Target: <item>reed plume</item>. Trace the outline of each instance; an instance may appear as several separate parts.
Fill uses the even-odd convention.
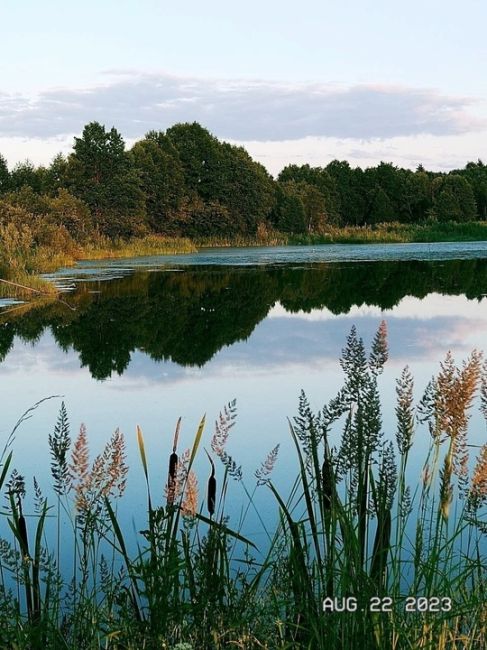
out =
[[[60,410],[57,422],[54,429],[54,433],[49,435],[48,440],[51,453],[51,471],[54,481],[54,491],[60,496],[66,493],[70,484],[69,468],[67,460],[67,456],[71,444],[71,440],[69,434],[69,424],[65,404],[63,400]]]
[[[487,420],[487,360],[485,360],[482,366],[481,373],[481,384],[480,388],[481,404],[481,411],[485,419]]]
[[[199,494],[197,477],[194,471],[190,470],[187,477],[184,499],[181,505],[183,515],[190,517],[195,517],[198,507],[198,494]]]
[[[236,398],[226,405],[215,422],[215,431],[211,441],[211,447],[216,455],[221,456],[223,452],[228,439],[230,429],[234,426],[236,415]]]
[[[241,465],[237,465],[236,461],[226,452],[225,447],[227,443],[230,429],[234,426],[237,413],[236,410],[236,398],[225,406],[222,412],[219,413],[219,417],[215,422],[215,431],[211,441],[211,447],[214,453],[217,455],[224,466],[229,476],[239,482],[242,478],[242,470]]]
[[[280,445],[278,443],[269,453],[265,459],[262,463],[260,468],[255,471],[255,476],[257,479],[257,485],[264,485],[268,480],[277,460]]]
[[[70,486],[75,492],[75,506],[77,511],[81,511],[85,509],[85,500],[83,495],[89,472],[89,450],[85,425],[82,423],[77,437],[74,446],[71,456],[71,462],[69,466],[70,476]]]
[[[475,467],[471,481],[470,491],[470,495],[478,508],[483,502],[487,501],[487,442],[481,448]]]
[[[450,506],[453,495],[452,479],[455,474],[458,478],[459,483],[465,493],[468,479],[468,462],[467,429],[470,416],[468,412],[478,387],[481,371],[481,354],[475,350],[461,368],[456,367],[450,351],[446,356],[435,384],[434,405],[435,431],[437,436],[442,434],[450,441],[440,474],[440,511],[444,521],[448,519]]]
[[[451,453],[451,459],[454,473],[460,478],[465,478],[467,471],[468,456],[466,436],[468,423],[470,416],[468,412],[470,408],[478,386],[481,372],[481,354],[475,350],[464,364],[461,369],[456,367],[452,356],[449,351],[445,360],[441,365],[441,370],[436,381],[435,412],[438,423],[438,429],[450,439]]]
[[[401,455],[407,454],[412,445],[414,430],[413,386],[414,386],[413,378],[407,365],[403,370],[401,376],[396,382],[397,405],[395,410],[397,419],[397,425],[396,438],[398,449]]]
[[[118,428],[112,435],[101,454],[95,458],[89,470],[89,451],[85,426],[81,425],[79,434],[74,446],[70,467],[71,479],[71,484],[75,492],[75,508],[80,513],[87,513],[104,497],[121,497],[125,491],[128,468],[126,464],[125,438]]]
[[[376,333],[372,345],[369,360],[369,366],[373,374],[376,375],[381,373],[385,364],[388,359],[387,327],[386,321],[382,320]]]

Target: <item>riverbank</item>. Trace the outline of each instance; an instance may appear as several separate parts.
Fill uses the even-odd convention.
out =
[[[44,245],[40,247],[27,249],[20,246],[11,246],[9,250],[1,250],[7,248],[5,242],[0,242],[0,257],[3,261],[3,278],[49,294],[55,291],[51,283],[40,278],[38,274],[54,272],[59,268],[72,266],[81,260],[107,259],[156,255],[194,253],[201,248],[277,246],[297,245],[417,243],[487,241],[487,222],[447,223],[429,222],[418,224],[407,224],[392,222],[365,226],[328,227],[320,233],[300,234],[284,233],[263,227],[254,235],[237,235],[230,237],[189,238],[152,235],[128,240],[99,237],[95,240],[63,250],[58,247]],[[0,290],[0,296],[6,294],[4,285]]]
[[[149,235],[144,237],[131,239],[127,241],[122,239],[112,240],[104,237],[100,237],[83,245],[77,245],[61,252],[57,247],[43,246],[36,248],[29,248],[18,246],[9,246],[0,241],[0,297],[9,296],[14,291],[15,295],[56,294],[57,291],[52,283],[40,277],[41,273],[51,273],[62,267],[74,266],[80,260],[108,259],[189,253],[196,252],[196,245],[186,238]]]
[[[397,222],[384,223],[362,226],[329,226],[319,233],[296,234],[286,233],[268,229],[263,229],[254,236],[217,237],[201,238],[194,240],[197,247],[230,247],[263,246],[338,244],[423,243],[444,242],[487,241],[487,222],[472,222],[464,223],[450,222],[440,223],[431,221],[419,224],[408,224]]]

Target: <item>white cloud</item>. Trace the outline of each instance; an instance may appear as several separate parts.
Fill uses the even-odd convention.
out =
[[[465,133],[484,128],[486,121],[469,110],[477,103],[473,98],[448,96],[430,89],[368,84],[351,85],[321,84],[289,84],[265,81],[219,80],[179,77],[166,74],[139,74],[131,71],[113,74],[106,84],[79,89],[63,88],[46,90],[33,97],[0,93],[0,137],[53,138],[79,132],[84,124],[93,120],[115,126],[127,137],[139,137],[152,128],[162,129],[181,121],[199,121],[220,137],[242,141],[276,141],[318,137],[365,139],[409,136],[421,134],[446,135]]]
[[[485,302],[472,300],[463,295],[457,296],[431,293],[423,298],[419,298],[412,296],[405,296],[394,308],[385,310],[371,305],[353,306],[347,314],[341,314],[338,318],[359,318],[363,317],[411,319],[426,321],[439,318],[448,318],[455,319],[459,317],[468,318],[477,324],[482,323],[487,324],[487,314]],[[335,321],[337,316],[326,308],[313,309],[308,312],[301,311],[290,313],[278,302],[268,313],[267,318],[288,318],[314,322],[323,321]]]

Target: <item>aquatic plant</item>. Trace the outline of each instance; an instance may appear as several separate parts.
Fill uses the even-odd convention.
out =
[[[188,450],[177,453],[187,434],[179,418],[165,464],[150,451],[140,427],[135,430],[147,493],[146,524],[133,538],[123,531],[121,513],[128,471],[123,434],[118,429],[91,463],[86,429],[82,424],[74,443],[70,439],[67,411],[63,402],[50,441],[53,491],[58,503],[56,525],[69,523],[73,541],[58,534],[54,549],[45,527],[52,512],[37,480],[34,484],[34,512],[29,518],[29,486],[18,470],[12,470],[11,437],[0,459],[0,487],[7,495],[3,513],[13,538],[0,540],[0,623],[2,647],[22,648],[125,649],[169,647],[219,648],[368,648],[484,650],[487,626],[485,548],[487,493],[487,445],[481,445],[473,463],[467,433],[472,407],[477,404],[487,420],[487,366],[476,351],[459,367],[449,353],[417,404],[414,398],[414,378],[406,366],[396,382],[396,436],[384,436],[379,389],[388,355],[386,324],[381,322],[369,353],[354,327],[342,352],[343,387],[317,412],[301,392],[297,415],[287,422],[299,473],[287,497],[274,476],[280,446],[275,444],[254,473],[255,487],[247,488],[243,469],[229,452],[237,416],[236,401],[228,403],[217,417],[207,453],[210,469],[205,500],[200,493],[195,463],[204,437],[206,418],[201,419]],[[243,534],[246,514],[252,508],[260,515],[254,490],[269,490],[276,503],[276,530],[269,532],[270,521],[261,522],[270,542],[260,549]],[[420,429],[430,437],[420,483],[409,484],[408,463]],[[248,503],[236,527],[226,513],[226,501],[241,488]],[[165,483],[165,490],[153,491],[152,477]],[[71,570],[65,560],[68,548],[72,553]]]

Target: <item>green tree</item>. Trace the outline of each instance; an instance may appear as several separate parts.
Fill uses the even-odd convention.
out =
[[[42,190],[42,174],[38,173],[33,163],[28,159],[15,165],[10,175],[10,189],[14,191],[19,190],[24,186],[27,186],[33,189],[35,193],[40,193]]]
[[[104,126],[95,121],[85,126],[81,138],[75,138],[74,151],[69,157],[66,172],[68,188],[76,196],[85,202],[91,210],[95,224],[102,232],[110,236],[129,236],[143,231],[145,219],[145,199],[137,172],[130,157],[126,151],[122,136],[114,127],[107,131]]]
[[[44,184],[44,192],[54,196],[62,188],[66,188],[68,183],[67,174],[68,163],[66,158],[63,154],[59,153],[53,159],[50,165],[46,170]]]
[[[92,220],[89,208],[82,200],[72,195],[65,189],[61,188],[58,192],[57,196],[49,199],[48,202],[49,216],[55,225],[64,227],[75,241],[82,241],[92,232]]]
[[[376,167],[367,168],[363,173],[362,178],[362,189],[364,200],[364,223],[379,223],[398,220],[400,214],[402,202],[400,179],[397,168],[391,164],[382,162]]]
[[[219,148],[219,172],[220,184],[217,190],[218,201],[227,208],[239,231],[255,233],[258,224],[268,220],[275,201],[274,181],[265,168],[259,163],[253,160],[244,148],[233,146],[227,143],[220,143]]]
[[[370,209],[370,217],[369,219],[370,223],[381,223],[393,221],[395,219],[396,215],[393,204],[387,193],[383,188],[379,186],[373,191]]]
[[[150,225],[154,230],[161,232],[170,232],[173,227],[175,217],[181,206],[185,193],[185,187],[183,169],[177,151],[166,136],[162,133],[151,132],[147,134],[146,138],[136,143],[130,151],[134,166],[139,176],[142,190],[145,196],[147,217]]]
[[[432,205],[431,196],[431,175],[426,172],[420,165],[415,172],[408,170],[400,170],[402,187],[402,203],[400,211],[400,217],[402,221],[416,223],[422,221],[427,218]]]
[[[284,232],[299,233],[305,233],[307,229],[306,215],[302,197],[294,180],[281,183],[278,183],[276,187],[276,202],[272,220],[277,229]]]
[[[293,165],[289,165],[282,170],[278,177],[278,181],[283,182],[293,180],[297,182],[304,182],[311,186],[315,187],[320,193],[325,204],[324,211],[326,215],[326,220],[330,223],[338,223],[340,212],[340,196],[336,184],[335,179],[329,174],[327,170],[320,167],[311,167],[307,164],[301,166]]]
[[[177,124],[167,130],[166,134],[170,141],[177,151],[183,168],[185,183],[189,193],[197,195],[206,201],[219,200],[219,195],[222,169],[219,142],[210,132],[195,122],[191,124],[187,123]]]
[[[477,206],[477,217],[481,220],[487,220],[487,166],[480,159],[476,162],[468,162],[464,170],[457,170],[453,173],[462,175],[467,180],[471,186],[474,194],[474,198]]]
[[[348,224],[352,224],[356,225],[362,223],[364,211],[364,202],[361,190],[361,180],[360,176],[363,170],[357,169],[352,169],[347,161],[332,160],[325,169],[334,182],[337,194],[337,202],[339,214],[339,223],[344,225]]]
[[[0,153],[0,195],[10,190],[10,175],[7,164],[6,160]]]
[[[433,184],[434,198],[433,202],[432,215],[439,221],[454,221],[463,222],[474,221],[477,215],[477,211],[473,191],[471,186],[465,178],[457,174],[450,174],[446,176],[436,178]]]
[[[166,135],[177,150],[183,169],[189,204],[200,206],[196,198],[203,200],[207,206],[211,205],[210,214],[218,214],[220,223],[223,213],[220,209],[216,210],[217,205],[222,206],[225,212],[229,214],[234,225],[233,229],[242,232],[255,232],[258,224],[267,220],[274,204],[274,185],[271,177],[262,165],[254,161],[243,148],[220,142],[199,124],[178,124],[167,130]]]
[[[329,221],[326,202],[324,196],[317,187],[304,181],[296,183],[297,192],[301,199],[304,209],[306,231],[310,233],[315,232],[320,232]]]

